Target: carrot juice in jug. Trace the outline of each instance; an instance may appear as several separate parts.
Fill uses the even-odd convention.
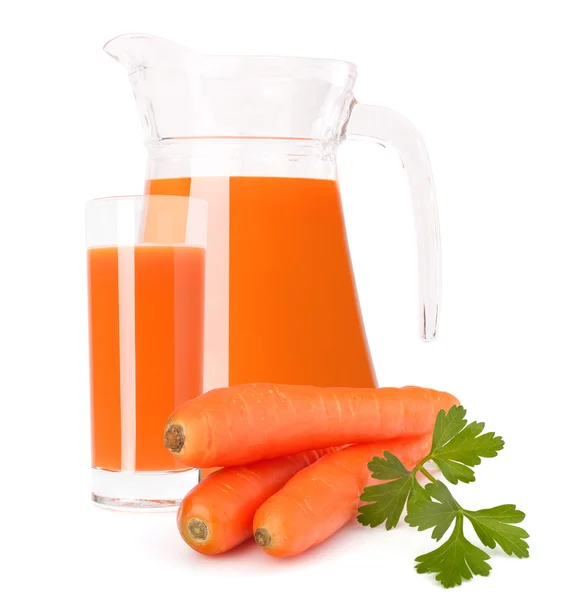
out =
[[[229,385],[258,381],[329,386],[374,387],[375,380],[361,318],[347,243],[337,181],[326,179],[236,176],[228,178],[229,200]],[[191,178],[154,179],[147,183],[150,194],[190,195]]]

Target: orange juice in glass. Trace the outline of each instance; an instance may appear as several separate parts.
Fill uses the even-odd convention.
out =
[[[148,199],[144,196],[92,200],[87,207],[88,277],[89,295],[92,440],[92,498],[98,504],[112,508],[137,509],[158,509],[175,507],[188,490],[197,483],[197,471],[177,462],[163,446],[163,432],[166,419],[178,405],[202,393],[204,360],[205,253],[207,206],[199,199],[164,196],[154,197],[153,219],[146,218]],[[185,202],[186,217],[182,220],[177,212]]]

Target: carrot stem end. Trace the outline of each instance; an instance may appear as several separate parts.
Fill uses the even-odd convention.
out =
[[[207,526],[205,522],[201,520],[197,519],[193,519],[189,521],[187,529],[191,537],[195,540],[204,541],[207,539],[209,531]]]
[[[269,533],[265,528],[259,528],[255,531],[254,536],[255,540],[258,545],[264,548],[268,547],[271,543],[271,537]]]
[[[164,436],[164,444],[167,449],[174,453],[178,453],[183,447],[185,442],[185,436],[183,428],[181,425],[171,423],[166,429]]]

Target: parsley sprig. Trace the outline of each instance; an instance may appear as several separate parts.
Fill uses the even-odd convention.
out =
[[[446,485],[434,477],[425,466],[432,460],[450,484],[474,482],[475,478],[473,468],[481,463],[482,458],[495,457],[504,446],[502,438],[492,433],[483,433],[484,423],[467,423],[465,409],[461,406],[453,406],[448,413],[441,411],[436,419],[430,453],[411,470],[407,469],[397,457],[388,451],[381,457],[375,457],[368,465],[374,478],[386,482],[364,488],[361,500],[369,503],[359,508],[359,522],[366,526],[374,527],[384,524],[387,530],[393,528],[398,524],[406,504],[407,510],[405,521],[420,531],[432,529],[431,537],[439,542],[452,526],[451,535],[440,547],[415,559],[417,573],[435,573],[437,580],[447,589],[461,584],[463,579],[470,580],[475,575],[487,576],[491,569],[488,553],[471,543],[464,535],[464,520],[469,521],[483,545],[492,550],[498,545],[506,554],[524,558],[529,556],[526,531],[515,525],[524,519],[525,514],[510,504],[474,511],[462,508],[454,498]],[[419,473],[431,481],[423,487],[416,478]]]

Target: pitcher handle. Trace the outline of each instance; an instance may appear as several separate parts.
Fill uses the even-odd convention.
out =
[[[414,213],[418,251],[419,291],[419,313],[421,337],[423,341],[433,341],[437,334],[441,289],[441,256],[439,223],[432,172],[427,151],[421,136],[412,123],[399,113],[383,107],[354,103],[345,131],[345,139],[363,139],[394,148],[399,154],[406,172],[410,189]]]

